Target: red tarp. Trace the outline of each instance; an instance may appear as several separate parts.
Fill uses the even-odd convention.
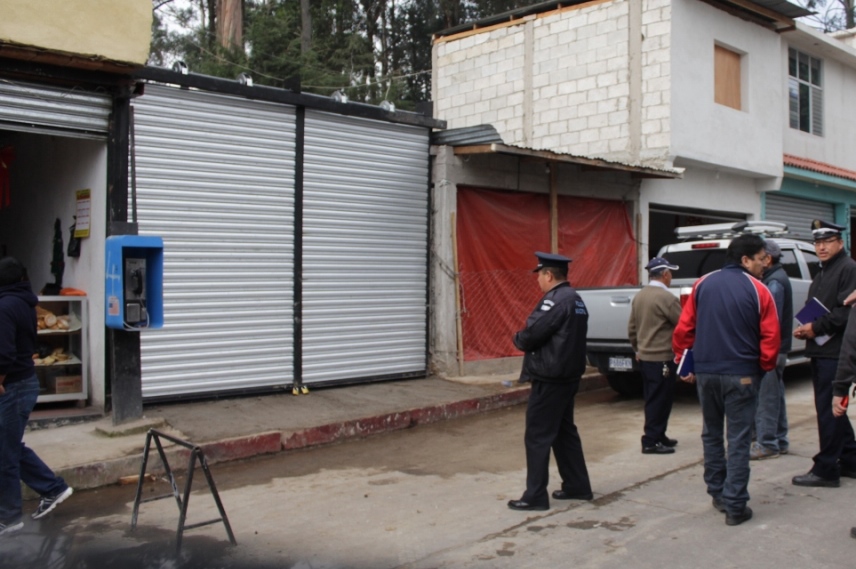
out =
[[[542,294],[532,271],[536,263],[534,251],[550,252],[549,196],[542,194],[519,193],[458,187],[457,207],[458,258],[461,286],[464,356],[467,361],[522,355],[511,343],[511,335],[525,325],[525,320]],[[576,287],[636,284],[636,246],[629,217],[624,203],[616,201],[560,196],[558,200],[559,252],[575,260],[570,266],[569,281]]]

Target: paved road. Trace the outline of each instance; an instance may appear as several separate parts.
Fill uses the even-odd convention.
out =
[[[810,382],[804,369],[790,375],[787,395],[792,427],[791,455],[754,464],[750,489],[755,518],[742,526],[730,528],[711,506],[702,482],[701,421],[693,392],[684,390],[676,403],[669,434],[680,440],[677,454],[664,456],[640,455],[641,401],[620,399],[607,389],[579,396],[578,420],[597,500],[589,503],[554,502],[550,511],[531,514],[509,511],[504,503],[521,495],[524,481],[523,406],[335,446],[214,467],[213,472],[239,544],[229,547],[222,524],[188,531],[180,558],[172,553],[178,510],[173,499],[143,504],[137,532],[129,532],[133,485],[79,493],[42,522],[27,525],[25,534],[0,542],[0,564],[18,567],[243,567],[389,569],[564,567],[597,568],[764,568],[852,567],[856,544],[849,536],[849,528],[856,523],[856,510],[851,506],[856,480],[844,479],[841,489],[808,489],[791,486],[789,478],[808,469],[817,443]],[[217,517],[203,477],[196,477],[189,510],[189,523]],[[164,482],[147,485],[147,496],[169,491]],[[552,488],[559,487],[554,470]]]

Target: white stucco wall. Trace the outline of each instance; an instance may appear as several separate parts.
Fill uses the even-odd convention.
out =
[[[669,0],[644,0],[644,12],[638,21],[631,21],[629,0],[616,0],[566,8],[523,19],[519,23],[473,34],[439,39],[434,46],[434,88],[435,116],[448,122],[449,129],[492,123],[507,144],[587,156],[594,156],[631,163],[640,163],[639,145],[646,164],[661,166],[668,157],[669,137]],[[635,119],[631,116],[631,64],[651,67],[646,73],[640,66],[637,79],[646,93]],[[632,64],[630,54],[631,25],[637,26],[636,33],[643,36],[640,57]],[[634,120],[642,126],[634,130]]]
[[[740,19],[698,0],[674,0],[672,10],[673,51],[672,56],[672,151],[678,165],[682,160],[690,160],[713,168],[739,171],[758,176],[778,176],[782,167],[782,125],[785,118],[780,103],[786,95],[783,74],[786,69],[781,59],[780,36],[774,32]],[[716,43],[742,54],[742,108],[738,110],[714,102],[714,47]]]
[[[761,219],[761,202],[755,179],[748,176],[704,168],[696,167],[686,169],[682,180],[669,180],[647,179],[642,181],[640,193],[639,206],[642,221],[639,234],[646,237],[649,233],[649,210],[652,204],[681,208],[747,215],[749,219]],[[653,257],[658,251],[645,251],[647,245],[642,238],[640,248],[640,255],[643,259]]]
[[[149,0],[3,0],[0,21],[0,43],[5,42],[44,49],[48,51],[79,55],[138,65],[143,65],[148,58],[151,40],[152,4]]]
[[[856,154],[853,149],[856,138],[856,113],[853,108],[856,97],[856,49],[831,37],[822,34],[806,26],[800,25],[797,31],[784,34],[780,55],[786,67],[788,59],[788,47],[792,47],[822,60],[823,94],[824,113],[823,118],[824,136],[818,136],[789,127],[787,90],[782,104],[784,120],[784,152],[790,154],[819,161],[856,171]],[[787,86],[788,74],[784,67],[783,83]]]

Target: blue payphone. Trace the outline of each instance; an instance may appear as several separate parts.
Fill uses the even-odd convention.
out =
[[[135,331],[162,328],[163,322],[163,238],[153,236],[121,235],[108,237],[106,241],[106,263],[105,304],[106,326],[110,328]]]

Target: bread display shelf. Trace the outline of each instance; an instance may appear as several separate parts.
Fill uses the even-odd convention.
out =
[[[38,353],[32,354],[40,387],[39,403],[66,401],[78,401],[81,405],[88,397],[89,359],[88,330],[88,301],[87,297],[67,296],[41,296],[36,311],[38,334]],[[39,353],[46,355],[42,358],[38,357]]]
[[[38,332],[39,335],[49,335],[64,334],[81,331],[82,325],[73,315],[69,317],[68,324],[68,328],[59,329],[39,329]]]
[[[71,355],[68,359],[60,361],[60,360],[53,361],[52,363],[40,363],[40,360],[34,360],[35,366],[38,367],[59,367],[64,366],[79,365],[83,363],[77,356]]]

